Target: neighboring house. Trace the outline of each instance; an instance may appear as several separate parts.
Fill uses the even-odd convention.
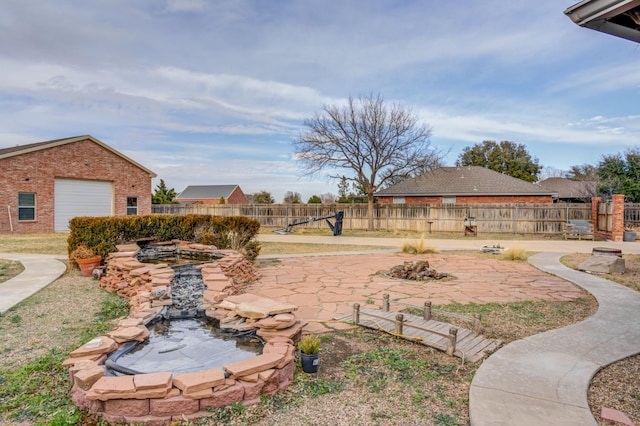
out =
[[[543,180],[538,183],[542,187],[558,193],[558,197],[557,201],[562,202],[585,203],[591,202],[592,197],[597,196],[597,181],[578,181],[565,178],[554,177]]]
[[[194,203],[209,204],[220,204],[222,197],[225,204],[249,204],[248,199],[238,185],[190,185],[175,198],[181,204],[190,204]]]
[[[156,176],[153,172],[91,136],[85,135],[0,149],[0,232],[32,233],[41,232],[67,232],[69,220],[77,216],[104,216],[138,214],[151,214],[151,179]]]
[[[408,204],[427,203],[441,204],[500,203],[552,203],[557,194],[556,192],[522,180],[478,166],[465,166],[461,167],[442,167],[414,178],[406,180],[375,193],[379,204],[404,203]]]
[[[640,0],[585,0],[566,9],[564,13],[577,25],[605,33],[639,43],[640,43]]]

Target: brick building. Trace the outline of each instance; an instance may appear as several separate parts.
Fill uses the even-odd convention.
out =
[[[556,192],[531,183],[478,166],[465,166],[461,167],[442,167],[414,178],[403,181],[375,193],[379,204],[415,204],[424,203],[447,204],[477,204],[481,203],[500,204],[523,203],[552,203],[557,196]]]
[[[248,200],[241,188],[237,185],[189,185],[176,197],[176,201],[182,204],[191,204],[195,203],[202,204],[220,204],[223,199],[225,204],[249,204]]]
[[[156,176],[153,172],[91,136],[86,135],[0,149],[0,233],[14,232],[18,233],[55,232],[68,232],[68,221],[75,216],[103,216],[151,213],[151,179]]]

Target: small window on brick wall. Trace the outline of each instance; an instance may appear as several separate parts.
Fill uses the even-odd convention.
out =
[[[127,197],[127,215],[137,215],[138,213],[138,198],[136,197]]]
[[[455,204],[456,202],[456,198],[455,196],[451,196],[447,197],[448,196],[443,196],[442,201],[443,204]]]
[[[36,211],[36,193],[18,193],[18,221],[34,221],[36,217],[35,213]]]

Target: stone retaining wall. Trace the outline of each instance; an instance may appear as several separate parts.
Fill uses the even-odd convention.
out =
[[[117,327],[105,336],[99,336],[72,352],[63,365],[68,366],[73,384],[71,392],[74,404],[93,413],[110,422],[138,422],[150,425],[165,425],[177,420],[192,420],[209,415],[208,409],[241,402],[245,405],[258,404],[261,395],[270,396],[286,388],[293,379],[295,370],[294,351],[305,323],[295,317],[296,306],[249,294],[239,294],[241,283],[257,277],[252,265],[236,252],[219,251],[226,256],[220,260],[200,265],[205,286],[201,307],[208,317],[219,319],[225,328],[242,331],[254,329],[265,342],[261,355],[228,364],[223,367],[188,373],[158,372],[125,376],[106,376],[104,365],[109,354],[131,341],[144,341],[150,335],[146,325],[158,316],[165,306],[171,305],[170,288],[174,271],[166,265],[142,264],[136,260],[137,246],[118,246],[119,251],[107,259],[106,274],[101,279],[102,286],[129,298],[131,307],[129,317],[118,322]]]

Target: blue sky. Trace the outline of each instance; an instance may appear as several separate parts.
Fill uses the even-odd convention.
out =
[[[29,0],[3,0],[0,4],[0,148],[88,133],[156,172],[168,185],[179,191],[192,184],[239,184],[247,194],[267,189],[279,203],[287,190],[301,193],[304,202],[313,194],[337,193],[337,183],[323,175],[309,176],[293,158],[292,140],[303,130],[302,121],[328,104],[342,103],[347,97],[380,93],[388,102],[400,102],[433,128],[432,146],[449,153],[444,163],[452,166],[463,148],[488,140],[509,140],[521,144],[547,168],[565,170],[576,164],[597,164],[603,155],[615,154],[640,144],[640,45],[574,25],[562,12],[578,1],[530,0],[407,1],[233,0],[111,0],[42,2]]]

